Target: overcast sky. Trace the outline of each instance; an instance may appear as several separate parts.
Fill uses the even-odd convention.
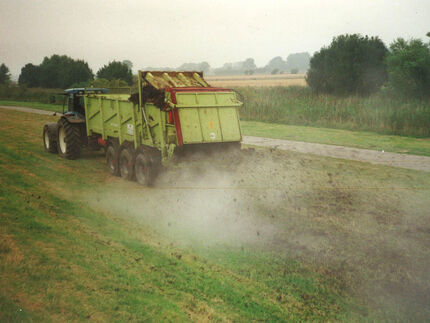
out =
[[[148,66],[165,66],[176,67],[185,62],[195,62],[208,61],[212,67],[220,67],[223,63],[243,60],[249,57],[254,58],[258,66],[265,65],[272,57],[279,56],[285,57],[291,53],[307,51],[311,54],[330,42],[334,36],[344,33],[358,33],[371,36],[379,36],[387,45],[397,37],[426,39],[425,34],[430,31],[430,0],[364,0],[358,1],[336,0],[224,0],[208,1],[178,0],[174,1],[160,0],[139,0],[133,1],[103,0],[0,0],[0,63],[4,62],[15,76],[19,75],[21,68],[27,63],[40,64],[43,58],[56,53],[86,60],[94,72],[109,61],[129,59],[134,63],[134,70]]]

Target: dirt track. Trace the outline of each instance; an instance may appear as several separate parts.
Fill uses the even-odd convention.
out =
[[[55,112],[51,111],[37,109],[25,107],[9,106],[0,106],[0,108],[24,112],[39,114],[48,115],[54,115]]]
[[[362,149],[340,146],[304,142],[287,140],[248,136],[243,136],[243,143],[249,145],[262,146],[282,150],[286,150],[337,158],[368,162],[374,164],[378,164],[424,171],[430,172],[430,157],[421,156],[377,151],[376,150]]]
[[[430,172],[430,157],[403,154],[377,151],[373,150],[353,148],[349,147],[321,144],[287,140],[248,136],[243,136],[243,144],[265,147],[282,150],[286,150],[304,153],[319,155],[336,158],[360,161],[371,163],[417,170]],[[0,106],[0,108],[32,113],[52,115],[55,112],[24,107]]]

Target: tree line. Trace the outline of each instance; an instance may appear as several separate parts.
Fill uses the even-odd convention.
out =
[[[18,80],[18,84],[30,87],[59,88],[87,86],[94,81],[95,76],[97,77],[97,83],[105,83],[114,80],[122,80],[122,84],[131,85],[133,80],[132,73],[132,63],[127,60],[122,62],[114,61],[110,62],[99,69],[96,75],[94,75],[88,64],[82,60],[76,60],[64,55],[55,55],[49,57],[45,57],[40,65],[26,64],[22,69]]]
[[[68,56],[55,54],[50,57],[45,57],[40,65],[35,65],[31,63],[26,64],[21,70],[18,81],[19,85],[26,86],[32,88],[38,87],[47,88],[59,88],[93,86],[110,87],[129,86],[133,84],[132,66],[132,62],[128,60],[110,62],[101,68],[94,74],[87,62],[79,59],[74,59]],[[280,73],[289,72],[296,73],[300,71],[305,72],[309,65],[310,55],[307,53],[290,54],[285,61],[279,56],[274,58],[264,67],[257,67],[253,58],[248,58],[244,61],[232,63],[226,63],[221,67],[212,69],[208,62],[194,63],[185,63],[176,68],[159,68],[147,67],[146,70],[177,70],[188,71],[193,70],[202,71],[206,74],[224,75],[229,74]],[[0,84],[4,84],[10,82],[10,75],[8,67],[3,63],[0,67]]]
[[[311,57],[308,53],[300,53],[290,54],[286,60],[279,56],[273,58],[263,67],[257,67],[253,58],[248,58],[242,62],[226,63],[221,67],[212,69],[207,62],[182,64],[176,70],[198,70],[217,75],[267,73],[273,74],[287,72],[294,73],[307,71],[306,82],[315,92],[342,95],[356,94],[361,95],[368,95],[380,90],[389,91],[395,94],[410,97],[430,97],[430,42],[426,43],[420,39],[405,40],[401,38],[396,40],[388,47],[377,37],[362,36],[358,34],[345,34],[333,38],[331,44],[323,47]],[[121,61],[112,61],[100,68],[95,75],[86,61],[73,59],[65,55],[53,55],[49,57],[45,57],[40,65],[26,64],[21,70],[18,83],[29,87],[60,88],[86,86],[90,85],[108,87],[114,83],[114,87],[127,86],[133,84],[132,64],[129,60]],[[10,82],[9,68],[4,64],[0,64],[0,84],[6,84]],[[151,68],[146,69],[161,70],[174,70],[171,68]]]
[[[280,55],[273,58],[265,65],[258,68],[253,58],[248,58],[243,61],[233,62],[226,62],[221,67],[213,68],[205,61],[198,63],[184,63],[176,68],[166,67],[146,67],[145,70],[156,70],[160,71],[162,70],[171,71],[175,70],[188,71],[202,71],[208,75],[238,75],[243,74],[247,75],[258,74],[271,74],[290,73],[295,74],[300,72],[304,73],[309,69],[310,55],[308,52],[289,54],[285,60]]]
[[[329,46],[322,48],[314,54],[310,61],[310,66],[306,78],[308,85],[318,93],[326,93],[340,95],[368,95],[382,89],[392,94],[401,96],[426,98],[430,97],[430,44],[418,39],[406,40],[402,38],[397,39],[387,48],[383,42],[377,37],[362,36],[358,34],[347,34],[335,37]],[[430,38],[430,32],[426,35]]]

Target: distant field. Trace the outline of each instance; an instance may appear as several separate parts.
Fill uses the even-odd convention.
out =
[[[262,86],[266,87],[277,86],[306,86],[305,74],[280,74],[276,75],[229,75],[223,76],[206,76],[205,79],[213,86],[236,87],[249,86],[258,87]]]

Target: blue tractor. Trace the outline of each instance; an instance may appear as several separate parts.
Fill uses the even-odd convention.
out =
[[[58,122],[45,124],[43,131],[43,138],[45,150],[51,153],[57,153],[62,157],[69,159],[74,159],[78,158],[82,147],[87,146],[93,149],[101,149],[96,138],[86,137],[85,113],[84,102],[84,95],[89,94],[99,94],[108,93],[110,90],[103,88],[72,88],[64,90],[63,112]]]

